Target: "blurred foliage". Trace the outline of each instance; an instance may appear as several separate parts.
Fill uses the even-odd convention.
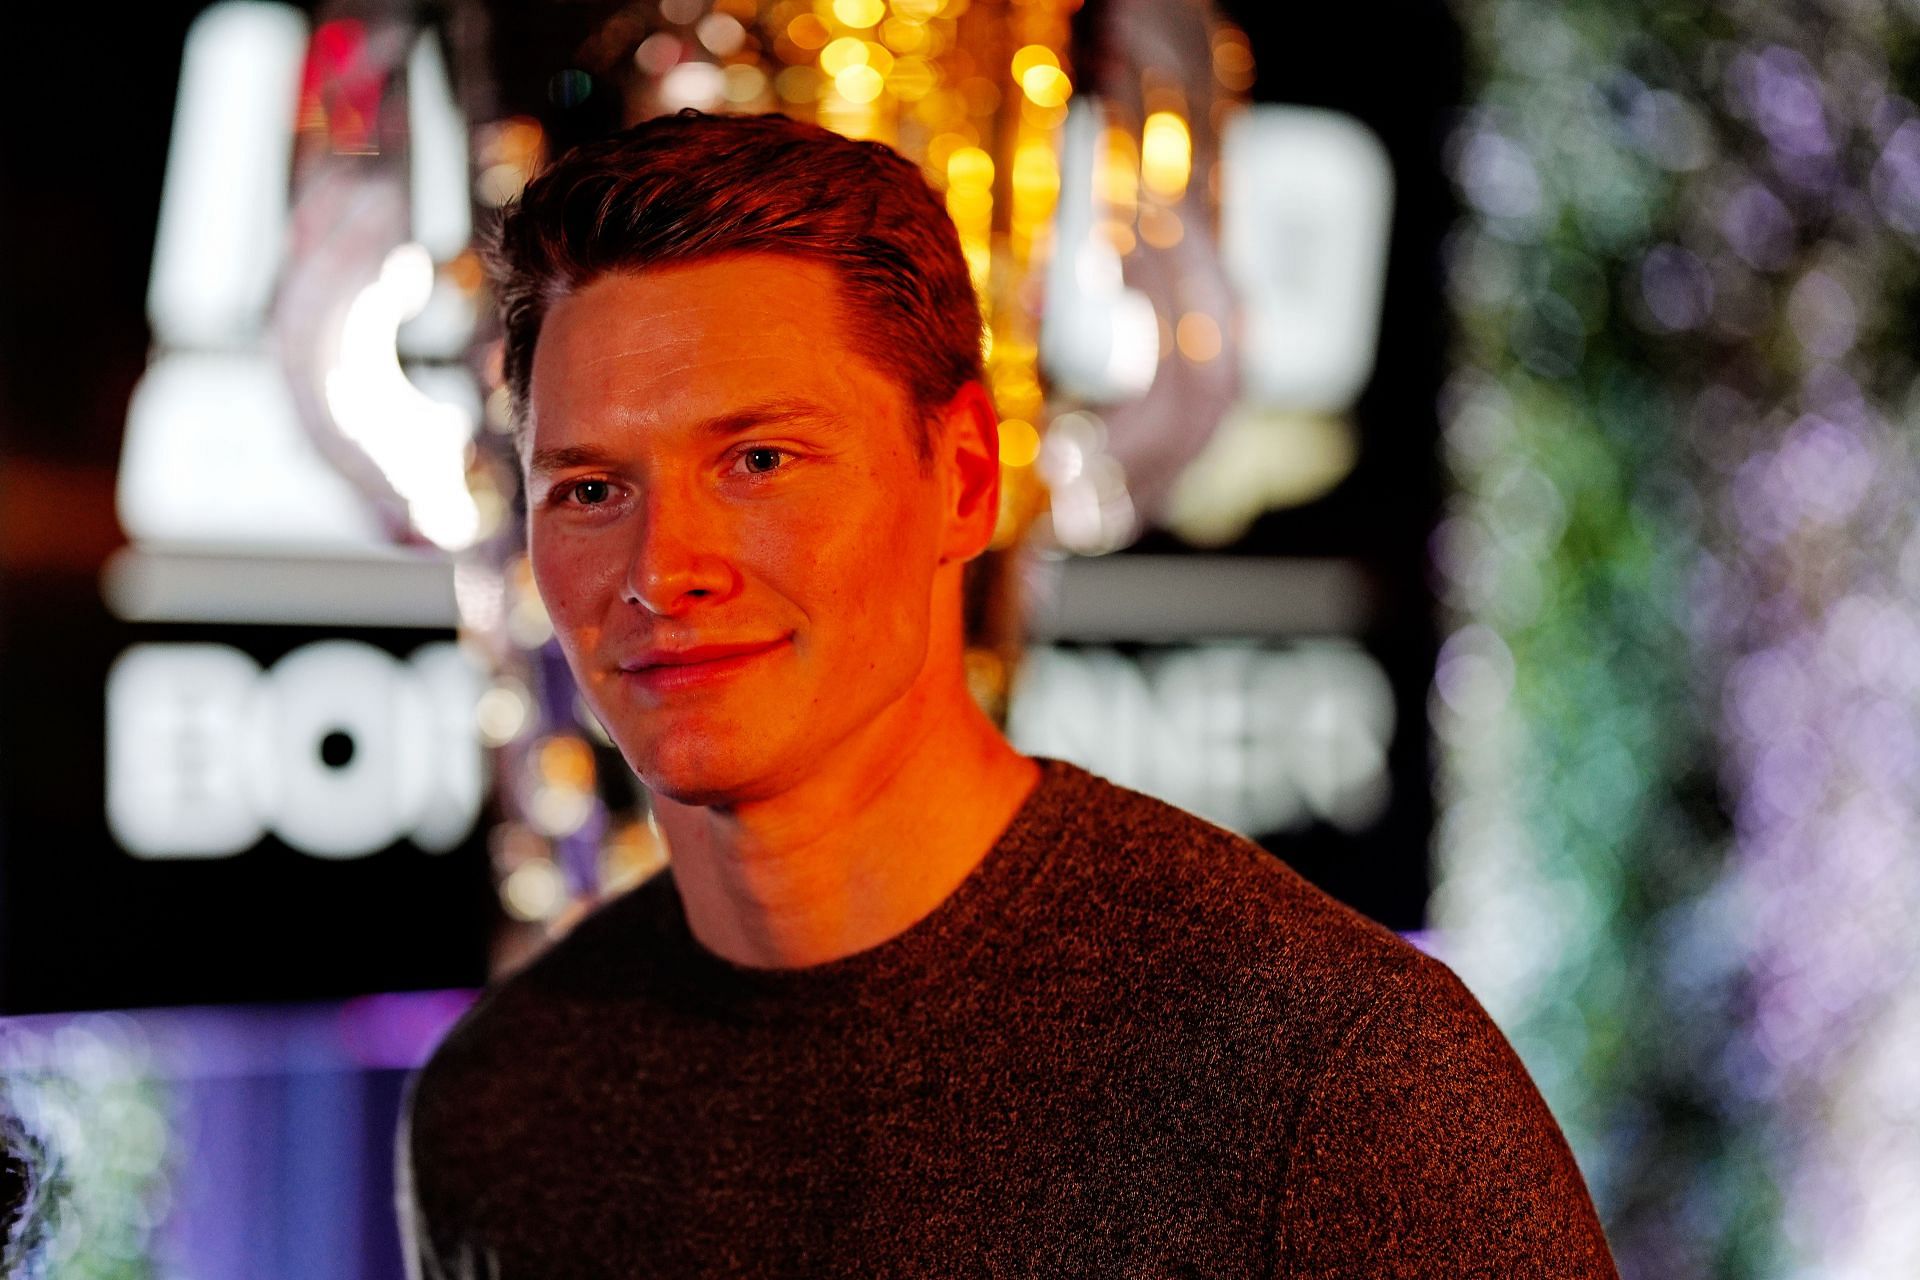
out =
[[[1443,411],[1455,494],[1435,541],[1435,562],[1454,627],[1436,674],[1435,722],[1445,748],[1437,917],[1447,953],[1510,1032],[1575,1144],[1627,1276],[1909,1275],[1920,1245],[1895,1241],[1858,1190],[1824,1226],[1787,1206],[1838,1154],[1826,1118],[1846,1100],[1822,1082],[1863,1027],[1915,1032],[1904,1006],[1859,1001],[1809,1033],[1834,1050],[1785,1052],[1764,1028],[1782,1006],[1813,1027],[1837,993],[1796,977],[1863,891],[1815,864],[1821,851],[1846,858],[1835,817],[1876,785],[1897,833],[1904,774],[1819,785],[1841,768],[1836,702],[1884,709],[1897,691],[1849,677],[1817,697],[1843,636],[1826,622],[1844,601],[1874,617],[1900,606],[1917,486],[1908,430],[1920,159],[1914,14],[1882,3],[1602,0],[1550,7],[1519,0],[1463,2],[1473,93],[1448,155],[1470,213],[1450,242],[1448,273],[1460,344]],[[1755,726],[1734,715],[1746,662],[1784,653],[1815,691]],[[1813,794],[1788,816],[1766,797],[1762,756],[1789,728],[1803,735]],[[1911,946],[1891,933],[1854,943],[1855,960],[1899,972]],[[1905,613],[1880,629],[1904,637]]]
[[[75,1017],[49,1033],[17,1027],[0,1029],[0,1081],[12,1120],[4,1126],[8,1148],[20,1173],[21,1209],[0,1253],[13,1274],[56,1280],[141,1280],[156,1274],[156,1239],[167,1209],[173,1160],[167,1092],[151,1069],[150,1050],[137,1024],[125,1014],[100,1014]]]

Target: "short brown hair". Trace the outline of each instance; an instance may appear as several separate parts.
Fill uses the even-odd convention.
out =
[[[647,121],[565,153],[504,211],[487,251],[504,326],[504,370],[516,424],[524,423],[534,350],[546,313],[554,302],[602,275],[746,252],[786,254],[826,263],[837,272],[849,335],[901,384],[922,420],[980,374],[981,317],[956,229],[916,166],[880,143],[852,140],[783,115],[717,116],[690,110]],[[924,458],[931,449],[923,428],[914,442]]]

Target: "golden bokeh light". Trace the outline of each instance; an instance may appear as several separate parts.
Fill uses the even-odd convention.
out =
[[[738,52],[744,44],[746,33],[742,23],[726,13],[714,12],[701,19],[696,28],[696,35],[703,46],[716,56],[726,58]]]
[[[594,785],[595,766],[591,747],[581,738],[557,734],[541,742],[534,752],[535,769],[541,783],[585,791]]]
[[[1223,343],[1220,326],[1211,315],[1198,311],[1190,311],[1180,316],[1175,329],[1176,345],[1183,356],[1194,363],[1206,363],[1220,356]]]
[[[949,155],[945,167],[949,184],[955,187],[966,187],[984,189],[990,188],[994,179],[995,167],[992,158],[987,152],[976,146],[961,146]]]
[[[990,220],[993,202],[991,192],[987,188],[955,185],[951,186],[947,194],[946,203],[949,212],[962,231],[963,237],[977,226],[982,226]]]
[[[818,109],[817,123],[851,139],[872,139],[891,145],[895,140],[892,135],[890,113],[882,112],[877,101],[868,103],[854,103],[835,91],[824,95]]]
[[[984,294],[992,273],[992,237],[994,161],[986,151],[976,146],[961,146],[947,157],[946,172],[948,187],[946,205],[958,232],[962,250],[975,288]]]
[[[1019,419],[1010,419],[999,424],[999,456],[1002,464],[1010,467],[1021,468],[1032,465],[1039,456],[1041,441],[1037,429],[1029,422]]]
[[[966,133],[958,132],[946,132],[934,136],[927,145],[926,162],[940,184],[945,185],[948,164],[953,154],[963,148],[975,145],[978,139],[970,131]]]
[[[821,50],[819,62],[822,70],[836,79],[844,71],[855,66],[865,66],[868,61],[868,43],[854,36],[842,36],[831,41]]]
[[[930,32],[924,24],[897,17],[886,19],[880,28],[881,41],[898,54],[914,54],[926,50],[931,42]]]
[[[938,82],[934,67],[925,60],[917,57],[903,57],[896,60],[893,67],[886,77],[888,87],[903,101],[916,102],[931,92]]]
[[[984,291],[991,277],[992,262],[990,245],[981,241],[963,237],[962,243],[963,255],[967,262],[970,278],[977,291]]]
[[[1184,237],[1184,224],[1178,215],[1171,210],[1158,205],[1148,205],[1141,208],[1138,221],[1138,230],[1141,241],[1154,248],[1165,250],[1178,245]]]
[[[669,849],[656,823],[649,820],[628,822],[614,828],[601,848],[602,892],[611,895],[637,885],[665,867],[669,860]]]
[[[886,6],[882,0],[833,0],[832,11],[834,17],[847,27],[855,29],[871,28],[886,15]]]
[[[1177,112],[1157,111],[1148,116],[1143,126],[1140,159],[1142,180],[1149,191],[1169,199],[1177,199],[1184,195],[1191,175],[1192,155],[1191,139],[1187,123]]]
[[[1212,63],[1215,76],[1224,87],[1235,92],[1244,92],[1252,86],[1255,74],[1255,64],[1249,40],[1244,34],[1234,28],[1223,28],[1216,34],[1212,46]]]
[[[1132,253],[1137,245],[1137,237],[1133,228],[1127,221],[1108,219],[1096,224],[1095,235],[1109,246],[1119,256],[1124,257]]]
[[[822,48],[833,38],[830,29],[820,18],[811,13],[803,13],[792,20],[785,29],[786,37],[803,50],[814,51]]]
[[[1056,108],[1064,105],[1072,95],[1072,86],[1069,77],[1057,67],[1037,66],[1030,69],[1021,79],[1020,83],[1026,98],[1038,106],[1045,108]]]
[[[891,72],[896,60],[894,54],[882,44],[874,41],[863,41],[864,63],[884,78]]]
[[[1139,156],[1133,136],[1125,129],[1109,127],[1103,130],[1096,156],[1094,182],[1096,195],[1110,207],[1130,220],[1138,201],[1139,171]]]
[[[1058,71],[1060,64],[1057,55],[1044,45],[1030,44],[1018,49],[1011,61],[1011,74],[1015,83],[1024,83],[1029,73],[1038,68],[1051,68]]]
[[[1043,219],[1051,214],[1060,184],[1057,158],[1052,147],[1041,141],[1031,141],[1021,145],[1015,155],[1011,178],[1016,199],[1027,204],[1022,210],[1023,215]]]
[[[846,67],[834,76],[834,86],[836,91],[850,102],[858,104],[870,103],[877,99],[885,87],[885,80],[879,71],[870,65],[861,64]]]

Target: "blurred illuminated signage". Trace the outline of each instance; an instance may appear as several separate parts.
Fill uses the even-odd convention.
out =
[[[127,853],[147,859],[230,857],[253,847],[270,831],[294,851],[328,859],[363,858],[403,840],[436,853],[456,846],[470,833],[478,816],[483,769],[472,715],[478,698],[474,668],[450,642],[430,642],[402,661],[360,641],[336,639],[304,643],[265,671],[242,650],[219,643],[136,644],[118,658],[107,682],[107,810],[110,829]]]
[[[1221,229],[1223,251],[1242,300],[1241,369],[1248,397],[1259,404],[1340,413],[1356,402],[1375,365],[1389,238],[1393,181],[1390,160],[1378,137],[1352,116],[1322,109],[1265,105],[1244,112],[1226,132],[1223,142]]]
[[[1074,760],[1122,785],[1141,790],[1249,836],[1287,835],[1318,821],[1352,834],[1366,831],[1382,817],[1393,794],[1387,754],[1396,721],[1393,690],[1378,660],[1347,640],[1310,640],[1287,648],[1221,641],[1128,655],[1109,648],[1046,647],[1030,652],[1012,698],[1009,734],[1024,751]]]
[[[99,589],[113,619],[65,642],[84,694],[53,713],[98,725],[92,746],[74,736],[44,809],[31,794],[7,813],[1,1009],[8,1011],[314,998],[481,982],[492,911],[482,824],[487,774],[475,723],[481,668],[457,643],[451,549],[475,534],[460,459],[479,407],[463,357],[474,319],[435,273],[469,238],[466,134],[431,32],[405,46],[407,161],[373,171],[327,152],[307,189],[364,196],[315,213],[299,209],[295,115],[331,53],[352,52],[358,24],[310,33],[305,15],[286,5],[229,1],[203,12],[187,36],[147,301],[155,349],[130,405],[118,479],[118,514],[132,541],[105,566]],[[384,200],[401,217],[354,224],[354,209]],[[396,546],[404,524],[439,546]],[[21,618],[31,652],[38,618]]]

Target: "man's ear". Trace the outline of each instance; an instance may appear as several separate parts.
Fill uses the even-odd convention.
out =
[[[946,533],[942,545],[943,561],[969,560],[981,554],[990,544],[998,519],[1000,480],[998,417],[983,385],[978,380],[966,383],[938,413],[933,438],[937,465],[946,479],[945,494]]]

